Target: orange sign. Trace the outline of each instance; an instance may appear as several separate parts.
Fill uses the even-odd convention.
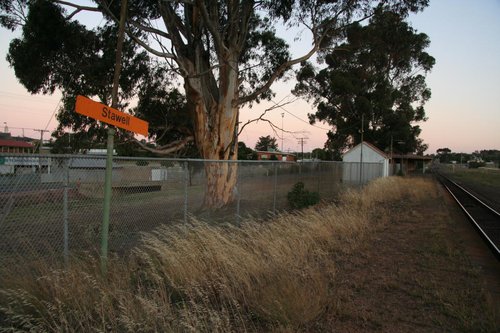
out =
[[[75,111],[78,113],[127,130],[146,136],[148,135],[148,122],[132,116],[126,113],[119,111],[104,104],[96,102],[84,96],[78,95],[76,101]]]

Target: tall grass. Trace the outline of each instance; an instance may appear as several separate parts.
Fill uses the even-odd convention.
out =
[[[92,257],[74,259],[67,269],[57,269],[45,263],[12,267],[9,272],[2,272],[0,283],[0,331],[61,332],[144,332],[167,331],[174,332],[283,331],[305,327],[337,302],[332,282],[335,277],[335,259],[356,250],[365,235],[379,219],[388,218],[383,203],[395,201],[403,197],[417,199],[421,192],[415,185],[409,186],[408,179],[390,178],[373,182],[361,192],[349,191],[342,196],[338,205],[322,205],[296,213],[284,214],[264,220],[248,218],[240,226],[211,224],[193,219],[189,224],[162,227],[144,236],[143,243],[126,258],[111,257],[108,276],[101,277],[96,260]]]

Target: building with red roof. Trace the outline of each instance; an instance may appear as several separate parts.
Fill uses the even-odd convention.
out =
[[[34,152],[34,145],[28,142],[15,140],[10,138],[8,139],[1,139],[0,137],[0,153],[25,153],[29,154]]]

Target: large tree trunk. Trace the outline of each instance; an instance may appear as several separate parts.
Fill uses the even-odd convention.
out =
[[[195,124],[195,141],[202,157],[206,160],[205,169],[207,180],[204,205],[208,209],[219,209],[231,203],[235,199],[237,179],[237,151],[237,125],[239,109],[236,102],[238,95],[238,66],[236,61],[229,58],[222,60],[223,65],[219,69],[219,82],[215,82],[213,76],[208,74],[191,77],[185,80],[185,85],[189,109],[194,113]],[[196,73],[210,72],[204,65],[196,69]]]

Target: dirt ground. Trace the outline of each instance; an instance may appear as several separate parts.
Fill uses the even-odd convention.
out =
[[[390,222],[381,223],[356,253],[343,257],[338,266],[335,290],[339,293],[331,296],[337,298],[339,306],[327,311],[314,327],[309,327],[306,331],[343,332],[500,332],[500,264],[489,251],[461,212],[453,203],[447,193],[436,183],[439,200],[424,200],[423,204],[408,202],[394,204],[390,207],[391,215]]]

